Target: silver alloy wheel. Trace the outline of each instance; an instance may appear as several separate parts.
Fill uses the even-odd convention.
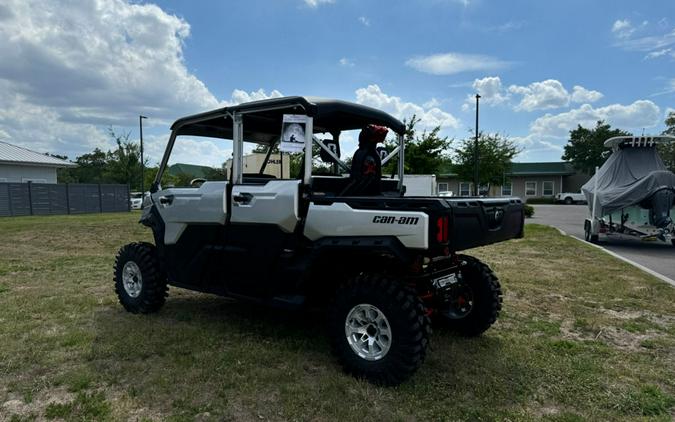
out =
[[[392,335],[389,323],[385,315],[375,306],[368,304],[358,304],[351,309],[347,315],[345,322],[345,333],[347,341],[354,352],[360,357],[369,361],[374,361],[382,359],[388,352],[392,343]]]
[[[142,275],[141,271],[139,267],[136,263],[132,261],[127,261],[124,266],[122,273],[123,285],[126,292],[130,297],[135,298],[139,296],[141,292],[142,286]]]

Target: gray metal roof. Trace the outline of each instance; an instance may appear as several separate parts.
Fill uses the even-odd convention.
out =
[[[53,157],[37,152],[1,141],[0,142],[0,163],[5,164],[15,164],[54,167],[75,167],[75,164],[68,161]]]

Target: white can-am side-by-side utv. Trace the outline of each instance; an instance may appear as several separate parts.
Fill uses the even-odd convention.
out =
[[[424,360],[433,322],[467,336],[478,336],[496,322],[502,305],[502,291],[496,275],[486,264],[461,252],[472,248],[523,237],[524,217],[522,200],[511,197],[496,198],[416,196],[405,195],[405,123],[380,110],[339,100],[304,97],[283,97],[235,105],[181,118],[173,124],[167,147],[149,197],[145,198],[141,223],[153,230],[154,244],[136,241],[119,249],[114,270],[114,287],[121,304],[130,312],[147,313],[159,311],[171,286],[236,298],[259,304],[302,310],[318,308],[325,312],[327,334],[337,358],[347,372],[379,384],[396,385],[411,377]],[[232,142],[232,164],[225,180],[195,180],[188,186],[172,186],[162,181],[175,144],[202,138],[214,143]],[[396,144],[379,163],[373,157],[379,153],[371,139],[366,156],[357,150],[350,166],[340,159],[340,134],[357,129],[366,137],[391,132]],[[289,150],[278,161],[299,158],[297,172],[290,174],[280,165],[276,175],[269,164],[276,148]],[[255,167],[244,162],[244,150],[267,148],[266,159]],[[377,168],[392,159],[397,177],[381,178]],[[328,171],[316,175],[320,159]]]
[[[668,170],[658,154],[656,147],[658,143],[675,142],[675,136],[644,136],[638,137],[628,136],[614,137],[605,141],[604,146],[612,148],[612,154],[604,164],[582,188],[588,203],[590,215],[584,222],[585,240],[597,243],[600,234],[610,237],[618,237],[627,236],[644,240],[658,240],[675,244],[675,174]]]

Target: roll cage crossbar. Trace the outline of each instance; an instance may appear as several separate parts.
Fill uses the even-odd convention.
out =
[[[397,134],[398,145],[381,161],[383,165],[398,155],[399,192],[403,187],[404,161],[404,124],[388,114],[373,108],[343,101],[303,97],[283,97],[235,105],[179,119],[171,127],[172,131],[155,180],[151,188],[152,193],[160,189],[160,182],[165,171],[176,139],[178,135],[213,137],[233,140],[232,173],[232,183],[241,185],[243,178],[243,147],[244,137],[247,141],[268,145],[270,149],[266,161],[273,146],[279,139],[283,114],[303,114],[308,116],[305,131],[313,136],[305,136],[303,184],[309,185],[311,181],[313,156],[311,147],[315,142],[342,169],[349,171],[349,166],[313,134],[326,132],[336,135],[338,139],[340,131],[360,129],[371,123],[386,126]]]

